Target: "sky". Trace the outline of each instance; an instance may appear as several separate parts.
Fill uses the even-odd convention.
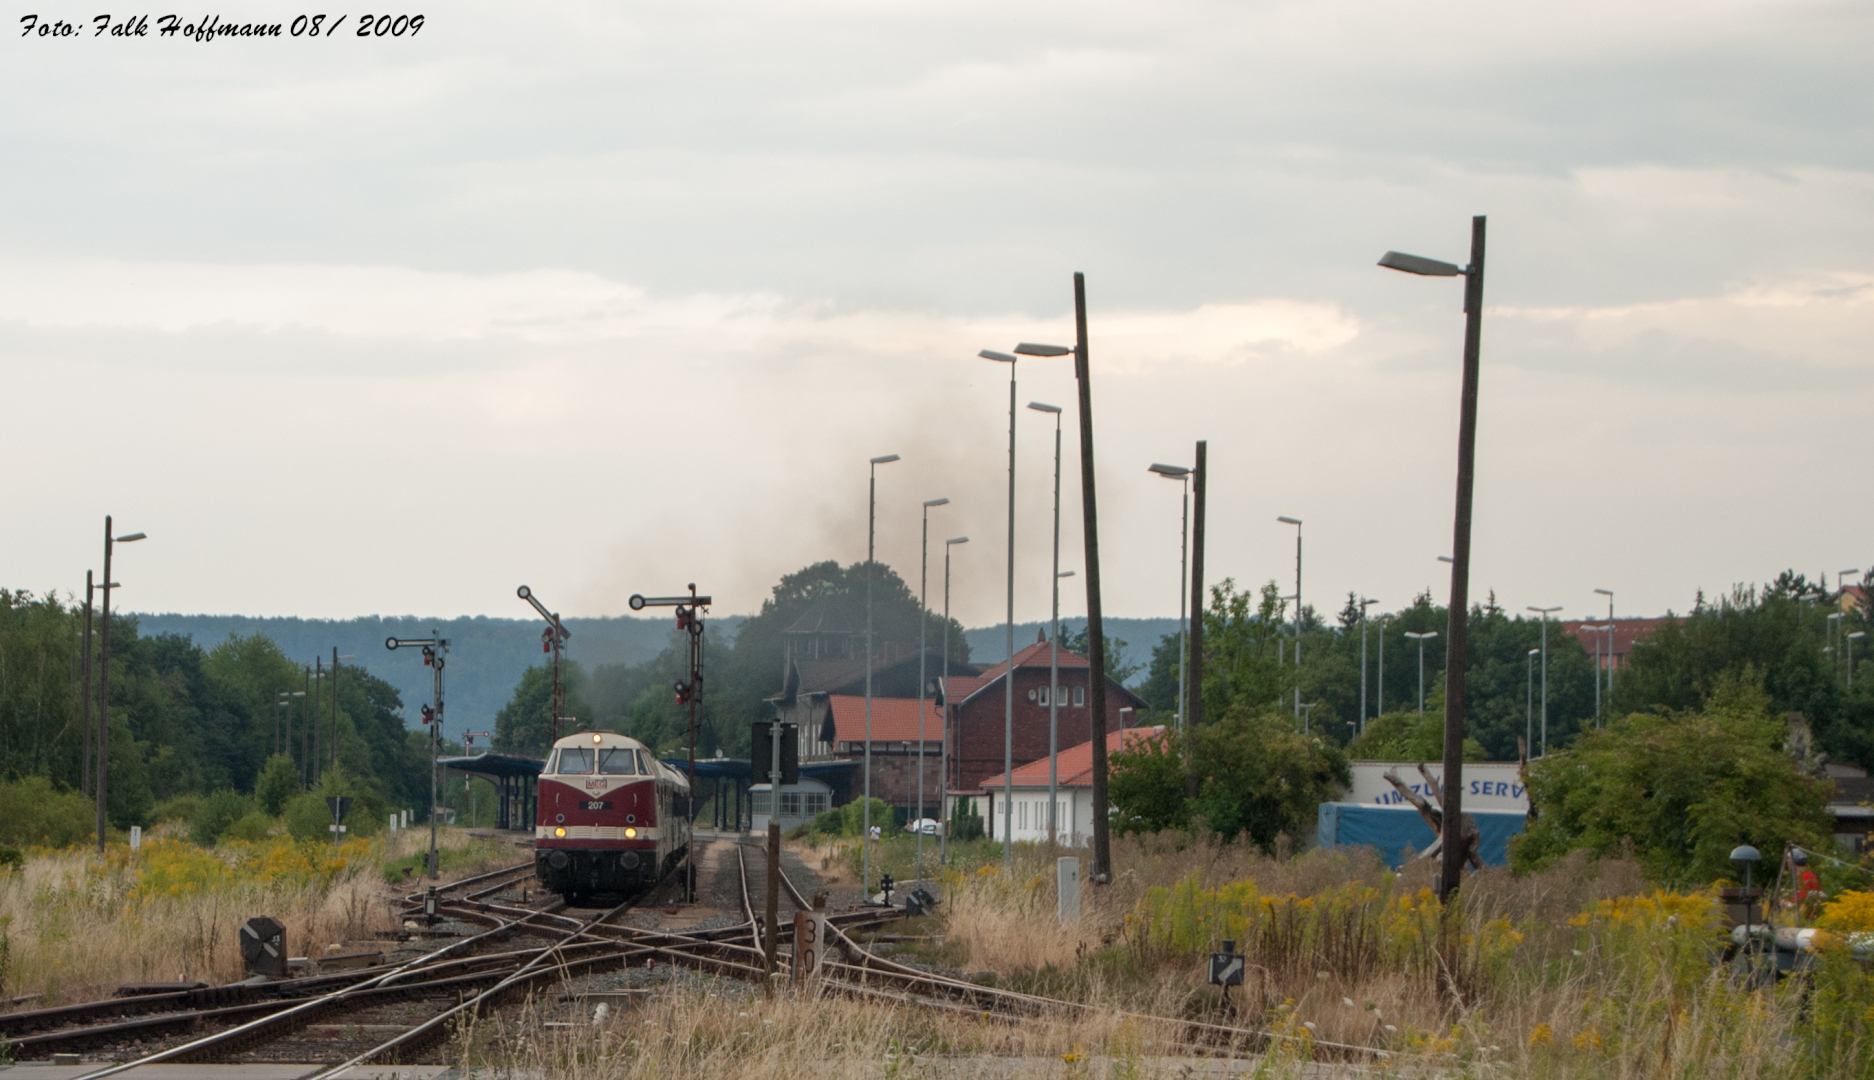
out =
[[[675,593],[694,580],[722,613],[753,613],[779,576],[815,560],[865,557],[870,456],[902,455],[877,469],[876,552],[918,587],[922,501],[950,498],[930,513],[930,604],[941,608],[943,539],[968,535],[953,551],[951,611],[969,626],[1003,619],[1007,578],[1009,370],[976,352],[1073,340],[1072,273],[1086,273],[1105,611],[1173,616],[1179,599],[1180,487],[1146,472],[1209,448],[1208,580],[1293,585],[1296,517],[1304,521],[1303,597],[1328,613],[1355,591],[1387,610],[1448,591],[1462,329],[1461,284],[1376,268],[1388,248],[1465,263],[1473,213],[1489,216],[1471,596],[1593,615],[1612,589],[1620,615],[1660,614],[1793,567],[1811,576],[1874,565],[1869,503],[1855,495],[1874,365],[1874,83],[1874,7],[1759,0],[1548,5],[1380,0],[1281,2],[583,2],[521,6],[458,0],[404,36],[357,37],[360,10],[320,38],[164,38],[99,35],[66,5],[12,4],[15,14],[82,20],[77,36],[9,36],[0,51],[0,398],[0,587],[70,592],[101,559],[103,516],[150,539],[117,552],[118,604],[131,610],[329,617],[375,614],[528,616],[519,583],[567,615],[621,614],[631,593]],[[1015,619],[1047,616],[1052,545],[1053,420],[1022,407],[1015,440]],[[1015,400],[1065,406],[1061,568],[1083,570],[1076,393],[1069,360],[1021,362]],[[291,23],[295,7],[242,1],[221,18]],[[1062,588],[1063,614],[1085,611],[1081,576]]]

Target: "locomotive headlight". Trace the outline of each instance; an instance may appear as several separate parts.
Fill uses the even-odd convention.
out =
[[[627,827],[624,834],[627,839],[635,839],[637,836],[637,830],[633,827]]]
[[[566,831],[564,827],[556,827],[554,831],[555,838],[564,838],[566,835]]]
[[[591,741],[595,744],[599,744],[601,741],[601,735],[596,733],[591,736]]]

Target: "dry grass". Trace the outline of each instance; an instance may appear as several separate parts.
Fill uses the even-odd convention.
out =
[[[238,941],[239,926],[252,916],[269,915],[284,924],[290,955],[318,954],[331,944],[372,941],[374,931],[395,927],[392,898],[379,869],[385,860],[427,848],[428,834],[410,830],[393,839],[347,842],[336,857],[328,845],[295,845],[286,838],[222,845],[210,851],[165,836],[152,839],[133,857],[125,847],[113,846],[102,863],[94,851],[79,848],[31,853],[22,869],[0,872],[0,963],[5,996],[44,995],[21,1006],[27,1008],[107,997],[126,982],[177,981],[232,982],[244,976]],[[452,829],[448,840],[457,847],[470,845],[466,836]]]
[[[769,999],[736,985],[716,986],[699,979],[590,1025],[547,1029],[532,1012],[510,1021],[483,1020],[458,1032],[451,1059],[466,1066],[507,1065],[524,1075],[552,1076],[558,1080],[796,1080],[835,1080],[910,1077],[1088,1077],[1094,1047],[1116,1059],[1099,1063],[1101,1074],[1139,1079],[1180,1074],[1156,1059],[1175,1046],[1173,1027],[1107,1013],[1025,1020],[1018,1025],[977,1015],[900,1006],[868,1005],[838,997],[783,991]]]

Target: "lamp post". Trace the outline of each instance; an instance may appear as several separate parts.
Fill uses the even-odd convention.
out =
[[[517,596],[531,605],[549,625],[542,635],[543,649],[552,655],[552,683],[551,712],[547,747],[549,752],[560,736],[559,725],[564,714],[561,672],[561,660],[564,644],[570,637],[570,632],[564,628],[558,613],[549,611],[537,598],[526,584],[517,587]]]
[[[1839,652],[1835,649],[1834,644],[1836,637],[1845,618],[1845,613],[1839,611],[1825,616],[1825,639],[1827,643],[1822,651],[1826,654],[1830,654],[1832,673],[1839,677],[1841,665]]]
[[[1611,629],[1611,625],[1607,626],[1597,625],[1584,620],[1580,626],[1580,630],[1593,634],[1595,653],[1595,706],[1596,726],[1599,727],[1602,711],[1602,701],[1600,676],[1602,652],[1602,638],[1603,632]]]
[[[1006,593],[1005,730],[1004,778],[1008,781],[1003,789],[1004,843],[1004,870],[1012,867],[1012,742],[1015,664],[1014,659],[1013,611],[1016,438],[1016,378],[1017,356],[986,349],[979,352],[980,357],[1009,365],[1009,425],[1006,575]],[[992,808],[990,827],[993,836],[995,822]]]
[[[940,685],[939,703],[943,739],[940,751],[941,790],[940,795],[940,865],[946,864],[948,831],[949,739],[948,667],[949,660],[948,643],[950,616],[951,551],[954,546],[970,542],[966,535],[944,541],[944,614],[943,681]]]
[[[1614,594],[1612,590],[1596,588],[1593,593],[1606,596],[1608,601],[1608,635],[1605,664],[1605,678],[1608,697],[1611,701],[1611,694],[1614,671],[1615,618],[1614,609]],[[1597,684],[1601,677],[1597,671]]]
[[[1294,651],[1296,670],[1296,681],[1294,691],[1294,707],[1296,718],[1301,719],[1302,708],[1300,688],[1302,640],[1304,617],[1302,598],[1302,520],[1286,516],[1278,516],[1278,522],[1296,526],[1296,592],[1294,596],[1296,607],[1295,630],[1296,647]]]
[[[1425,698],[1424,681],[1424,650],[1426,641],[1439,637],[1438,631],[1420,633],[1412,632],[1405,632],[1404,637],[1414,640],[1418,643],[1418,714],[1422,717],[1424,713]],[[1447,685],[1447,697],[1449,694],[1449,685]]]
[[[1089,675],[1088,701],[1091,759],[1091,844],[1093,863],[1090,879],[1095,884],[1110,884],[1111,872],[1106,733],[1106,661],[1101,588],[1089,349],[1084,274],[1074,273],[1076,344],[1073,348],[1047,344],[1021,343],[1015,347],[1015,354],[1039,357],[1073,356],[1077,392],[1081,474],[1081,490]],[[1200,448],[1198,480],[1198,544],[1201,551],[1202,453]]]
[[[1367,715],[1367,679],[1368,673],[1367,650],[1367,608],[1378,601],[1370,598],[1360,600],[1361,648],[1361,684],[1360,715],[1355,733],[1363,733]]]
[[[1189,481],[1191,470],[1180,465],[1152,464],[1148,470],[1165,478],[1180,481],[1182,488],[1182,506],[1180,552],[1179,623],[1179,659],[1177,701],[1175,723],[1177,729],[1182,733],[1186,712],[1188,653],[1188,640],[1186,620],[1186,584],[1188,576],[1189,530]]]
[[[1375,712],[1376,717],[1384,715],[1384,645],[1386,629],[1391,617],[1383,613],[1380,619],[1376,667]]]
[[[1527,610],[1538,613],[1542,618],[1541,645],[1541,725],[1540,734],[1541,756],[1546,758],[1546,730],[1548,695],[1547,681],[1548,669],[1548,658],[1546,636],[1548,615],[1562,609],[1560,605],[1551,607],[1528,606]]]
[[[99,693],[97,757],[96,825],[98,854],[102,856],[105,848],[106,826],[108,757],[108,715],[109,693],[108,666],[109,656],[108,643],[111,591],[119,585],[112,580],[112,561],[114,544],[146,540],[146,533],[140,532],[114,538],[111,516],[107,515],[105,523],[104,570],[102,606],[99,636]]]
[[[869,898],[869,857],[872,844],[870,811],[871,791],[873,638],[872,587],[875,541],[876,466],[901,460],[896,453],[869,458],[868,535],[866,574],[866,637],[864,721],[865,728],[863,818],[864,834],[862,838],[862,894]],[[779,808],[778,783],[773,793],[777,815]]]
[[[1760,852],[1751,845],[1739,845],[1733,849],[1729,857],[1731,861],[1743,864],[1745,881],[1743,897],[1746,909],[1744,941],[1740,953],[1744,958],[1747,969],[1750,965],[1749,958],[1749,951],[1752,935],[1752,910],[1753,906],[1752,885],[1752,873],[1754,866],[1761,858]]]
[[[1051,596],[1049,712],[1050,748],[1049,781],[1049,800],[1046,821],[1050,848],[1056,846],[1056,808],[1058,757],[1058,699],[1060,691],[1058,679],[1059,645],[1059,581],[1064,576],[1060,568],[1060,513],[1062,408],[1041,402],[1030,402],[1027,408],[1052,416],[1056,422],[1054,442],[1053,517]],[[1008,791],[1012,791],[1012,777]]]
[[[1527,652],[1526,675],[1526,734],[1524,742],[1524,757],[1534,748],[1534,707],[1533,703],[1534,669],[1535,658],[1541,650],[1533,648]]]
[[[1472,218],[1470,262],[1466,267],[1389,250],[1378,262],[1384,267],[1424,276],[1464,278],[1465,331],[1462,364],[1450,598],[1448,604],[1444,754],[1441,898],[1448,899],[1457,886],[1466,860],[1461,824],[1463,755],[1468,623],[1468,594],[1480,352],[1485,262],[1486,219],[1480,215]]]
[[[290,709],[294,703],[292,699],[306,697],[305,691],[291,691],[281,690],[276,692],[276,703],[275,754],[291,754]]]
[[[1866,633],[1862,631],[1857,631],[1846,635],[1846,647],[1848,671],[1847,678],[1847,687],[1852,690],[1853,674],[1854,676],[1853,655],[1854,642],[1866,638]]]
[[[949,504],[947,496],[925,501],[922,506],[920,576],[920,656],[917,766],[918,776],[918,820],[925,818],[924,761],[925,728],[924,723],[926,694],[925,689],[927,658],[927,633],[928,615],[927,590],[928,550],[928,524],[930,508]],[[923,878],[922,848],[924,832],[921,823],[917,830],[917,852],[916,856],[917,876],[921,885]]]

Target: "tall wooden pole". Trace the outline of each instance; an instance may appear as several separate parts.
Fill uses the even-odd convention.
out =
[[[1473,218],[1470,264],[1466,269],[1465,296],[1466,329],[1463,358],[1456,500],[1448,620],[1443,775],[1441,896],[1447,900],[1456,889],[1467,855],[1462,839],[1463,744],[1465,732],[1465,680],[1467,647],[1468,593],[1481,323],[1485,257],[1486,218],[1480,215]]]
[[[93,572],[87,569],[84,618],[83,623],[81,702],[83,737],[83,753],[81,761],[81,792],[89,796],[93,790],[91,781],[93,732],[92,691],[92,651],[94,584]]]
[[[1192,532],[1190,595],[1190,625],[1188,634],[1185,719],[1183,726],[1185,742],[1186,768],[1185,788],[1187,798],[1198,797],[1201,779],[1191,747],[1203,718],[1202,689],[1204,644],[1203,615],[1205,608],[1204,583],[1204,559],[1207,479],[1207,440],[1196,442],[1193,476],[1195,493]]]
[[[1074,273],[1076,330],[1075,367],[1077,380],[1082,481],[1084,564],[1087,595],[1087,623],[1089,671],[1089,709],[1092,759],[1091,828],[1093,853],[1092,882],[1102,885],[1111,882],[1110,832],[1108,818],[1108,770],[1106,746],[1106,663],[1102,614],[1089,356],[1084,273]]]

